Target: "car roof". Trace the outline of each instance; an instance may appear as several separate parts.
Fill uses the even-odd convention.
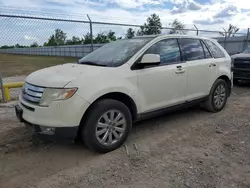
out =
[[[145,35],[133,37],[134,38],[187,38],[202,39],[207,39],[211,40],[211,38],[209,38],[198,36],[185,35],[181,34],[183,35],[179,34],[159,34],[157,35]]]

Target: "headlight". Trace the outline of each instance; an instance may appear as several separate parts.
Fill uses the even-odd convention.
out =
[[[64,88],[60,89],[46,88],[44,92],[43,93],[42,97],[40,101],[40,105],[43,106],[48,106],[54,101],[59,100],[63,100],[71,98],[76,92],[77,90],[77,88]]]

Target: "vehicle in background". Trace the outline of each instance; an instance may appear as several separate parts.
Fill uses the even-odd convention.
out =
[[[232,56],[231,55],[233,67],[233,80],[235,84],[239,84],[237,83],[242,80],[243,81],[250,81],[250,46],[243,51],[243,52],[236,54]]]
[[[223,109],[231,92],[232,83],[231,64],[231,58],[227,53],[215,40],[199,37],[192,37],[181,35],[159,35],[157,36],[144,36],[120,40],[107,44],[81,59],[76,63],[71,63],[43,69],[30,74],[27,78],[16,109],[17,117],[23,122],[33,127],[37,135],[45,139],[68,139],[73,140],[78,136],[82,139],[86,146],[98,152],[104,153],[119,148],[126,140],[132,127],[133,122],[192,105],[201,104],[209,111],[218,112]]]

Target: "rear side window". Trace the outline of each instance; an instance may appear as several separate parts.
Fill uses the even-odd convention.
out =
[[[207,47],[203,41],[201,41],[202,46],[204,50],[205,56],[207,59],[212,58],[212,57]]]
[[[166,39],[161,41],[160,41],[151,46],[146,52],[146,54],[158,54],[160,55],[161,65],[166,64],[171,64],[180,63],[181,58],[180,57],[180,52],[179,47],[177,41],[177,39]]]
[[[203,48],[199,39],[190,39],[186,38],[188,39],[179,39],[179,43],[182,51],[183,53],[184,60],[189,61],[204,59],[205,59],[205,57],[204,53]]]
[[[225,56],[225,55],[221,49],[215,44],[212,42],[208,40],[205,40],[205,41],[209,48],[214,58],[224,58]]]

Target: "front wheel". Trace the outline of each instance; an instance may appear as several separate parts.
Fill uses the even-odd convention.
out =
[[[228,96],[229,96],[229,90],[226,81],[221,79],[218,79],[214,84],[211,90],[207,100],[205,103],[205,107],[208,111],[213,112],[218,112],[222,110],[226,104]]]
[[[126,140],[132,127],[132,119],[130,111],[126,105],[118,101],[110,99],[105,99],[97,102],[93,104],[93,105],[88,113],[86,121],[82,130],[82,138],[87,147],[95,151],[102,153],[106,153],[116,149],[120,147]]]

